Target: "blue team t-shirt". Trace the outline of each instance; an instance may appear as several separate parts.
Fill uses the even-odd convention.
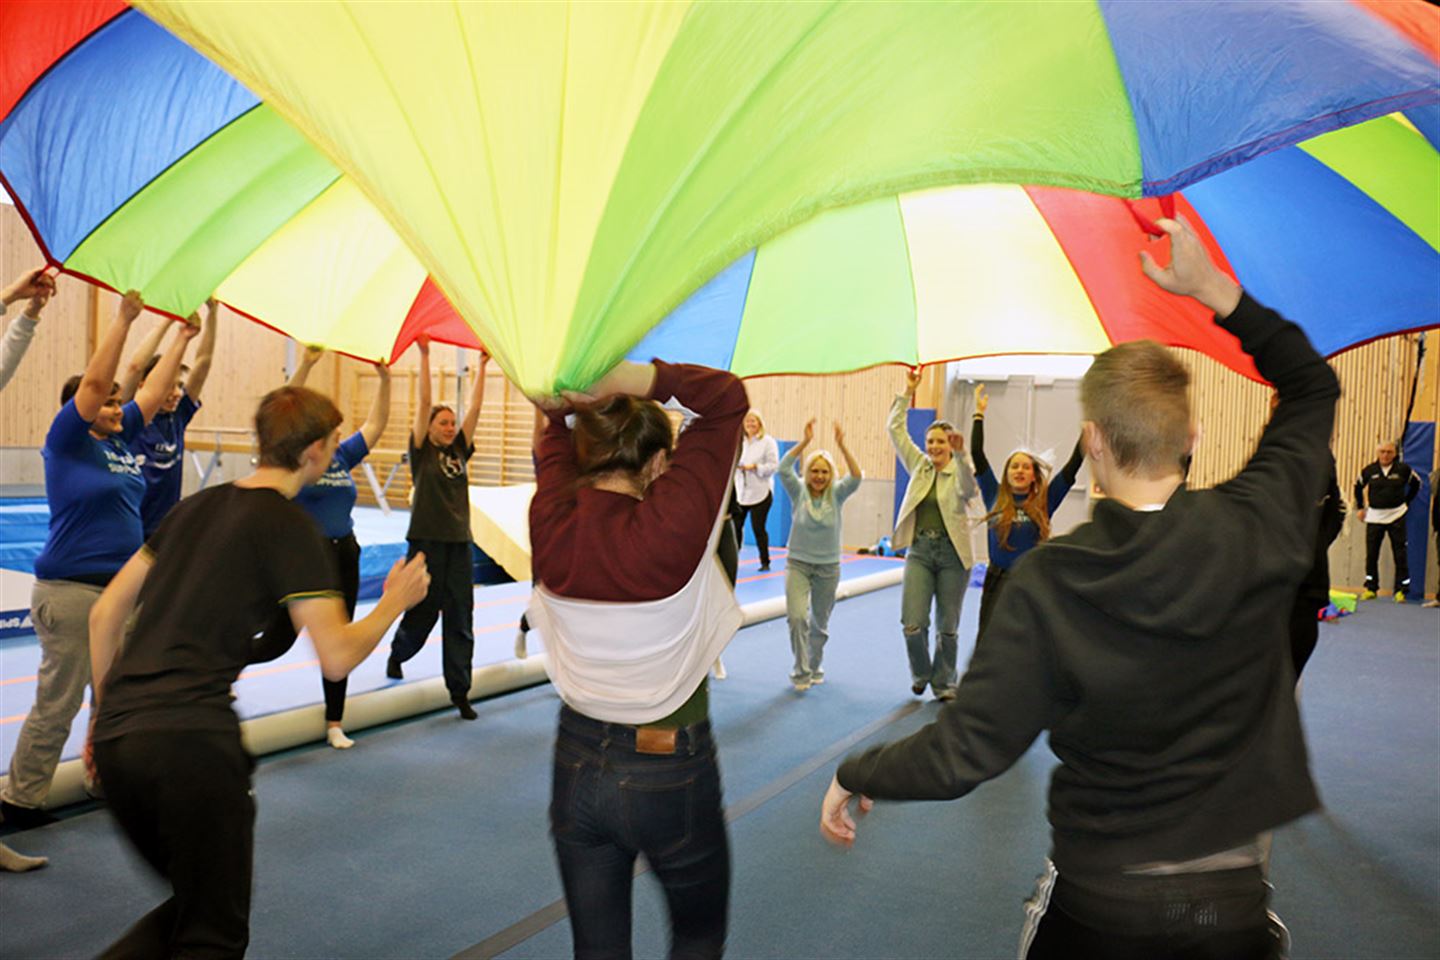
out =
[[[369,451],[362,432],[358,431],[338,445],[331,465],[318,481],[301,489],[294,501],[316,520],[325,536],[332,539],[343,538],[353,531],[352,512],[357,500],[357,491],[350,471],[365,459]]]
[[[183,478],[184,433],[200,406],[186,392],[173,413],[159,412],[131,443],[130,448],[141,468],[147,486],[140,507],[144,535],[148,538],[155,530],[168,512],[180,500]]]
[[[50,509],[49,536],[34,566],[36,578],[46,580],[104,577],[114,574],[143,544],[140,503],[146,487],[141,468],[128,447],[144,427],[143,416],[134,401],[124,405],[121,431],[101,441],[90,433],[91,423],[83,420],[71,399],[61,409],[50,426],[43,448],[46,492]]]

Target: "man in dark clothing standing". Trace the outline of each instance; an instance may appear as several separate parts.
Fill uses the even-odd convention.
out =
[[[930,725],[909,738],[850,757],[841,765],[822,805],[821,831],[835,843],[853,844],[852,797],[866,810],[877,799],[952,799],[1007,770],[1043,731],[1059,760],[1048,793],[1053,852],[1027,913],[1020,952],[1026,957],[1145,956],[1275,957],[1281,954],[1283,928],[1269,914],[1264,873],[1270,831],[1319,807],[1298,716],[1286,629],[1293,598],[1314,556],[1315,505],[1323,494],[1338,381],[1298,328],[1254,301],[1212,263],[1198,237],[1184,223],[1163,219],[1174,259],[1163,270],[1142,253],[1145,274],[1166,291],[1193,297],[1214,312],[1280,392],[1280,401],[1252,459],[1237,477],[1209,491],[1186,490],[1181,466],[1194,441],[1185,370],[1168,351],[1151,342],[1121,344],[1098,357],[1082,383],[1083,441],[1095,480],[1106,493],[1088,524],[1039,546],[1017,565],[954,700]]]
[[[1420,491],[1420,479],[1408,465],[1399,461],[1397,444],[1386,441],[1377,447],[1377,459],[1361,471],[1354,488],[1358,518],[1366,524],[1366,569],[1365,588],[1360,599],[1373,599],[1379,588],[1378,562],[1382,543],[1387,535],[1390,539],[1395,568],[1395,603],[1403,602],[1410,590],[1406,525],[1405,518],[1409,504]]]

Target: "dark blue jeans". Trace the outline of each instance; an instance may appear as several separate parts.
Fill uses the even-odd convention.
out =
[[[556,744],[550,819],[571,924],[575,958],[631,958],[632,888],[636,856],[642,853],[664,889],[671,917],[671,958],[717,958],[723,955],[727,926],[730,860],[716,751],[708,721],[679,730],[674,755],[637,754],[635,727],[598,721],[562,706]]]

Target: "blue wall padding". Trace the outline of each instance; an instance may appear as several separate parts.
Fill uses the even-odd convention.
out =
[[[1435,467],[1434,454],[1436,422],[1410,422],[1407,426],[1402,444],[1402,459],[1421,477],[1421,490],[1407,512],[1408,557],[1411,587],[1411,600],[1418,600],[1424,597],[1426,583],[1425,579],[1427,560],[1432,541],[1430,523],[1430,499],[1432,495],[1430,476]]]

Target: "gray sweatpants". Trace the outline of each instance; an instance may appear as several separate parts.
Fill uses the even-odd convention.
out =
[[[37,808],[43,805],[73,721],[82,704],[86,686],[90,681],[89,614],[102,592],[102,588],[67,580],[36,580],[32,592],[31,615],[43,654],[38,672],[35,703],[24,721],[9,769],[9,777],[0,799],[22,807]]]

